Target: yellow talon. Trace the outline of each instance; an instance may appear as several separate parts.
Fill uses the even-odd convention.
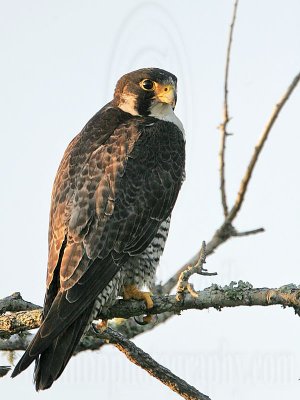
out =
[[[123,297],[126,300],[132,299],[139,300],[143,300],[146,304],[147,309],[149,309],[153,308],[153,301],[149,292],[145,292],[141,291],[134,285],[129,285],[124,288]],[[152,315],[146,315],[143,319],[143,323],[145,324],[149,324],[152,319]]]
[[[134,285],[129,285],[124,288],[123,297],[126,300],[132,299],[139,300],[144,300],[148,309],[152,308],[153,306],[153,301],[149,292],[145,292],[141,291]]]
[[[149,309],[153,308],[153,301],[149,292],[140,292],[142,293],[142,297],[146,304],[148,310]]]

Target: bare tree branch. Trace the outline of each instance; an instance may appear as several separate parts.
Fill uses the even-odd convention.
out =
[[[213,236],[206,246],[206,257],[210,255],[214,252],[217,247],[224,243],[233,236],[237,236],[237,232],[235,228],[230,224],[225,221],[215,232]],[[159,287],[157,291],[165,294],[169,294],[176,285],[181,274],[183,272],[191,265],[195,265],[199,258],[200,250],[172,276],[164,283],[160,289]]]
[[[189,292],[192,296],[197,297],[197,293],[193,287],[191,283],[189,283],[189,279],[193,274],[197,274],[206,276],[217,275],[217,273],[209,273],[203,266],[206,261],[206,244],[203,240],[198,260],[194,265],[190,266],[180,274],[177,287],[176,300],[181,301],[185,293],[185,292]]]
[[[223,114],[223,122],[219,125],[219,129],[221,134],[220,143],[219,155],[220,175],[220,184],[221,198],[223,209],[224,217],[226,218],[228,214],[228,209],[226,193],[225,178],[225,159],[226,139],[229,134],[227,131],[227,126],[230,120],[229,114],[228,95],[228,84],[229,74],[230,58],[233,35],[237,11],[238,4],[238,0],[236,0],[234,6],[231,24],[230,25],[228,42],[226,54],[225,74],[224,83],[224,91]]]
[[[0,315],[5,313],[7,311],[12,311],[16,312],[18,311],[35,310],[41,308],[41,307],[37,305],[23,300],[22,296],[21,296],[20,292],[16,292],[11,295],[2,299],[0,299]]]
[[[137,324],[134,318],[122,319],[114,319],[109,322],[109,326],[113,329],[123,334],[126,338],[130,339],[146,332],[150,331],[158,325],[166,321],[175,315],[174,312],[164,312],[164,313],[156,315],[156,318],[146,325],[141,325]],[[0,339],[0,351],[7,351],[26,350],[26,349],[32,340],[34,335],[27,331],[19,334],[14,334],[8,339]],[[98,350],[105,344],[105,341],[87,333],[81,340],[76,349],[74,355],[80,352],[88,350]]]
[[[40,324],[41,314],[41,309],[36,310],[27,311],[11,312],[7,312],[3,315],[0,316],[0,337],[4,337],[31,329],[39,328]]]
[[[282,305],[284,307],[292,307],[298,312],[300,308],[300,287],[292,284],[283,286],[277,289],[259,288],[253,288],[251,284],[239,281],[239,283],[233,282],[229,286],[222,287],[215,285],[197,293],[196,297],[186,293],[179,302],[175,296],[154,296],[154,308],[147,311],[144,302],[132,300],[128,301],[120,300],[110,309],[100,315],[101,318],[106,319],[115,317],[124,318],[131,316],[143,315],[146,311],[152,314],[158,314],[158,323],[165,321],[175,314],[179,314],[182,310],[215,308],[219,310],[225,307]],[[76,353],[88,350],[97,350],[107,343],[107,339],[123,352],[133,362],[145,369],[151,374],[186,399],[209,399],[170,371],[157,363],[147,354],[120,335],[120,332],[129,337],[133,337],[144,331],[152,329],[155,325],[154,323],[142,327],[138,324],[134,324],[132,319],[126,320],[114,319],[110,324],[118,333],[109,329],[99,336],[90,333],[83,338],[77,348]],[[33,329],[39,325],[41,309],[37,310],[12,312],[7,311],[4,315],[0,316],[0,326],[2,331],[7,337],[16,331]],[[14,335],[9,339],[0,339],[0,350],[10,351],[15,350],[25,350],[34,335],[25,333],[21,335]],[[28,309],[28,303],[19,296],[18,301],[22,301],[24,309]],[[8,372],[8,367],[3,367],[3,373]],[[11,308],[15,307],[12,300]],[[109,337],[104,335],[108,333]]]
[[[25,331],[19,334],[17,334],[12,335],[9,339],[6,339],[0,338],[0,351],[7,351],[26,350],[26,347],[27,348],[34,336],[33,334],[29,333]]]
[[[252,235],[260,233],[265,232],[265,229],[261,227],[262,228],[259,228],[251,230],[240,232],[236,231],[235,233],[232,233],[232,236],[235,237],[240,237]]]
[[[300,308],[300,287],[293,285],[285,285],[279,288],[254,288],[250,283],[239,281],[238,285],[235,281],[228,285],[221,287],[215,284],[201,291],[196,292],[196,297],[186,293],[179,302],[175,295],[163,296],[153,296],[154,305],[152,309],[147,309],[144,301],[128,300],[118,300],[116,304],[108,309],[103,310],[98,317],[102,319],[127,318],[135,316],[144,315],[146,311],[151,315],[167,313],[174,314],[178,314],[185,310],[192,309],[201,310],[211,308],[215,308],[219,310],[225,307],[281,305],[285,307]],[[0,325],[1,333],[7,336],[39,327],[41,310],[33,310],[24,312],[8,313],[0,316]],[[120,323],[119,321],[114,325],[114,329]]]
[[[271,130],[277,118],[290,96],[293,92],[299,82],[300,78],[300,71],[292,81],[288,88],[282,97],[279,101],[275,106],[271,115],[256,145],[254,151],[241,182],[235,202],[226,219],[227,223],[232,223],[242,206],[246,191],[254,169],[260,154]]]
[[[210,398],[202,393],[182,379],[174,374],[168,369],[164,367],[157,362],[148,354],[134,344],[119,333],[109,328],[107,328],[104,332],[98,335],[103,339],[109,340],[116,348],[126,355],[126,356],[130,361],[144,369],[151,375],[160,381],[182,397],[189,400],[210,400]]]

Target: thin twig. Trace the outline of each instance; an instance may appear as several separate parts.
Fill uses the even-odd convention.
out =
[[[127,358],[132,362],[147,371],[150,375],[154,377],[185,399],[190,400],[210,400],[210,398],[204,394],[200,392],[194,387],[190,385],[185,381],[171,372],[170,370],[164,367],[157,362],[148,354],[134,344],[119,333],[109,328],[108,328],[102,333],[100,333],[100,337],[107,340],[115,346],[119,350],[126,355]]]
[[[206,246],[206,257],[214,253],[215,249],[225,242],[230,238],[231,238],[236,231],[231,224],[223,223],[215,232],[213,236]],[[194,265],[197,261],[199,257],[199,251],[172,276],[170,277],[160,289],[161,293],[169,294],[176,285],[181,273],[187,269],[190,265]]]
[[[261,228],[259,228],[251,230],[239,232],[237,230],[234,234],[233,232],[232,235],[234,237],[242,237],[251,235],[255,235],[256,234],[265,232],[265,230],[262,226]]]
[[[295,77],[282,97],[279,101],[275,106],[271,115],[254,149],[254,151],[247,168],[244,176],[242,179],[234,205],[227,216],[226,221],[230,223],[234,220],[240,209],[242,205],[248,185],[259,156],[271,130],[277,118],[285,104],[296,87],[300,80],[300,71]]]
[[[226,56],[225,73],[224,84],[224,92],[223,115],[223,122],[219,125],[219,129],[221,134],[220,143],[219,156],[220,184],[221,198],[223,209],[224,217],[226,218],[228,214],[228,209],[226,193],[225,178],[225,159],[226,139],[229,134],[227,131],[227,126],[230,120],[229,114],[228,95],[228,82],[229,76],[230,58],[233,36],[233,34],[236,18],[238,4],[238,0],[235,0],[232,19],[230,26],[228,42]]]
[[[178,281],[176,297],[178,301],[182,300],[184,293],[189,292],[192,296],[196,297],[197,293],[189,282],[189,278],[194,274],[204,275],[207,276],[215,275],[218,273],[209,273],[203,266],[206,261],[206,244],[203,240],[202,245],[197,262],[193,265],[187,267],[180,275]]]

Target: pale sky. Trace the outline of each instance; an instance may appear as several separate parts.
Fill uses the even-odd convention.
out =
[[[48,220],[51,188],[58,165],[66,146],[85,124],[112,96],[116,81],[122,74],[141,67],[161,67],[177,75],[179,88],[177,114],[185,126],[187,146],[186,179],[174,211],[170,234],[157,279],[164,281],[198,250],[202,240],[209,240],[222,221],[218,175],[218,158],[219,134],[216,128],[221,120],[224,66],[228,29],[232,11],[232,1],[202,0],[128,1],[30,0],[2,1],[0,22],[1,64],[0,86],[1,90],[1,188],[0,204],[2,268],[0,286],[0,298],[19,290],[25,299],[42,305],[45,287]],[[135,343],[214,400],[234,400],[298,398],[300,391],[300,320],[292,311],[274,307],[253,307],[218,311],[188,311],[136,339]],[[299,167],[300,132],[299,127],[300,91],[299,86],[278,119],[255,170],[243,208],[235,224],[239,230],[265,227],[266,233],[252,237],[232,240],[218,249],[208,260],[207,267],[219,274],[215,277],[197,277],[193,281],[198,289],[217,283],[223,285],[242,279],[258,287],[275,287],[290,283],[299,283],[300,192]],[[255,144],[274,106],[300,68],[300,2],[296,0],[240,0],[232,52],[229,101],[232,120],[228,130],[235,134],[228,139],[227,164],[228,201],[233,202],[240,180]],[[181,398],[131,363],[112,346],[97,352],[81,354],[71,360],[63,375],[50,390],[36,394],[32,382],[33,367],[12,381],[8,376],[1,380],[0,392],[3,398],[48,399],[67,397],[77,400],[90,396],[101,399],[177,399]],[[5,357],[0,357],[0,365],[8,363]]]

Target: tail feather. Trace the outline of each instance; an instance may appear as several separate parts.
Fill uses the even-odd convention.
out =
[[[36,359],[35,378],[37,390],[49,388],[52,384],[62,373],[74,351],[85,329],[89,322],[95,302],[95,300],[113,278],[120,268],[113,260],[110,254],[106,259],[97,259],[92,262],[90,267],[80,279],[80,280],[67,290],[59,290],[52,301],[51,307],[45,308],[48,311],[38,331],[22,357],[17,364],[11,376],[15,377],[23,371]]]
[[[89,319],[93,306],[75,321],[60,335],[55,339],[52,343],[36,360],[36,364],[34,378],[36,390],[43,390],[49,388],[55,380],[57,380],[62,373],[74,352],[76,347],[79,342],[81,337],[83,334]]]
[[[74,352],[76,347],[80,340],[89,321],[93,309],[94,303],[92,303],[72,324],[46,346],[45,340],[41,338],[38,331],[31,344],[17,364],[11,376],[11,377],[15,377],[24,370],[35,360],[36,362],[34,378],[36,390],[43,390],[49,388],[55,380],[57,380],[62,373]],[[43,342],[43,351],[38,355],[32,355],[31,349],[39,345],[40,340]]]

